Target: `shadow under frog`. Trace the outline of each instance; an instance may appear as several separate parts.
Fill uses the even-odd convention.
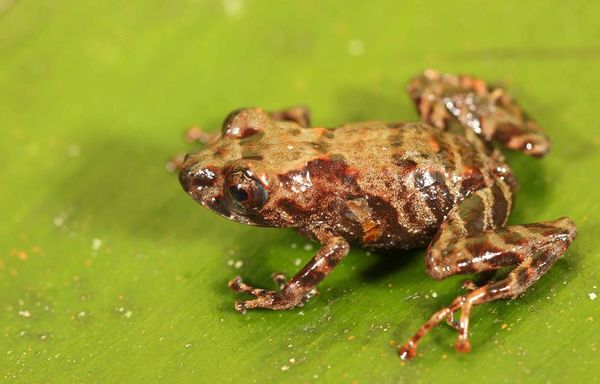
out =
[[[236,277],[228,284],[233,290],[252,295],[255,299],[236,302],[235,307],[240,313],[253,308],[288,309],[303,303],[315,293],[316,287],[347,255],[351,244],[378,251],[400,251],[428,246],[425,255],[426,272],[433,278],[440,279],[457,274],[486,272],[508,267],[514,268],[504,279],[477,287],[434,314],[399,350],[401,358],[415,357],[417,343],[435,325],[445,320],[459,332],[456,349],[465,352],[470,350],[468,335],[470,313],[473,306],[499,299],[516,297],[527,289],[561,257],[576,235],[575,224],[567,218],[532,224],[506,226],[513,205],[517,184],[503,154],[493,146],[493,141],[536,158],[549,151],[549,141],[538,126],[524,114],[504,88],[490,86],[475,77],[446,75],[430,70],[410,81],[408,89],[423,122],[389,122],[371,121],[346,124],[334,129],[310,126],[310,115],[305,107],[267,113],[259,108],[236,110],[225,119],[222,132],[201,151],[187,156],[182,165],[179,179],[184,189],[194,200],[224,217],[246,224],[271,227],[293,228],[322,245],[310,262],[289,280],[280,273],[273,276],[280,289],[275,291],[252,287]],[[454,317],[460,310],[460,320]]]

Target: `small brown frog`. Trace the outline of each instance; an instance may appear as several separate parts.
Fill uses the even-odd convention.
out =
[[[434,279],[442,279],[451,275],[495,270],[504,267],[515,267],[504,279],[476,287],[433,315],[398,351],[403,359],[415,356],[417,343],[432,327],[445,320],[458,331],[456,350],[464,352],[471,350],[468,338],[469,315],[473,306],[499,299],[513,298],[525,291],[561,257],[576,235],[576,225],[568,218],[533,224],[506,226],[517,185],[502,153],[492,146],[492,140],[531,156],[543,156],[549,149],[549,141],[538,126],[526,116],[504,89],[487,85],[484,81],[470,76],[454,76],[429,70],[409,82],[408,90],[424,122],[366,122],[350,123],[334,129],[310,126],[308,109],[299,107],[270,114],[258,108],[233,111],[225,120],[221,134],[200,151],[185,158],[180,174],[180,183],[195,201],[225,217],[242,223],[261,226],[294,228],[322,245],[311,261],[289,280],[280,274],[273,275],[280,290],[266,290],[246,285],[239,276],[228,282],[233,291],[251,294],[255,299],[236,302],[235,307],[240,312],[256,308],[279,310],[292,308],[301,304],[314,294],[317,286],[349,252],[351,243],[373,250],[402,250],[427,246],[425,257],[426,272]]]

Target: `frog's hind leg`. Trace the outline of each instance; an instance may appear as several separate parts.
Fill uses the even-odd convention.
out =
[[[504,279],[476,288],[467,294],[458,297],[448,306],[435,313],[399,350],[401,357],[410,358],[416,354],[416,348],[420,339],[437,324],[445,320],[459,332],[456,346],[457,350],[465,352],[470,350],[468,336],[469,316],[473,306],[498,299],[513,298],[522,293],[550,268],[563,254],[576,235],[576,226],[568,217],[549,222],[503,227],[506,215],[503,211],[507,205],[507,201],[502,201],[503,195],[492,187],[478,191],[461,203],[451,211],[426,252],[427,271],[433,278],[442,279],[449,275],[488,271],[510,266],[517,266]],[[459,321],[454,320],[455,312],[460,311]]]
[[[448,128],[454,121],[458,121],[464,128],[472,130],[486,141],[496,139],[508,148],[519,151],[532,156],[542,156],[547,153],[550,147],[549,141],[537,124],[530,119],[503,88],[489,85],[482,80],[471,76],[443,74],[432,70],[427,70],[421,75],[416,77],[410,81],[407,88],[423,121],[441,128]]]

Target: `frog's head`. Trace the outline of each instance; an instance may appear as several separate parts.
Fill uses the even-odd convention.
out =
[[[272,162],[262,161],[264,153],[269,145],[266,138],[276,122],[266,113],[259,109],[242,109],[233,112],[224,120],[221,136],[199,152],[186,155],[179,177],[183,189],[196,201],[222,216],[242,223],[266,226],[282,226],[280,219],[272,214],[276,211],[268,207],[278,189],[277,176],[268,166]]]

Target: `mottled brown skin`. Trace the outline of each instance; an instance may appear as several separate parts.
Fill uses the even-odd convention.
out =
[[[528,118],[503,89],[490,87],[481,80],[472,77],[446,75],[430,70],[410,81],[408,89],[424,122],[363,122],[347,124],[335,129],[309,128],[310,116],[306,108],[300,107],[269,113],[257,108],[236,110],[226,118],[221,135],[202,150],[186,157],[179,176],[182,186],[197,202],[227,218],[251,225],[292,228],[321,243],[322,247],[308,264],[288,281],[280,274],[273,275],[281,290],[272,291],[250,287],[237,276],[228,284],[233,290],[253,295],[255,299],[235,302],[240,313],[252,308],[287,309],[300,305],[316,292],[316,287],[348,253],[351,244],[377,250],[402,250],[427,246],[425,257],[427,273],[438,280],[456,274],[488,271],[508,266],[515,267],[504,280],[477,287],[433,315],[399,351],[402,358],[414,357],[418,341],[434,326],[445,319],[458,331],[457,351],[469,351],[468,322],[471,308],[475,305],[502,298],[512,298],[525,291],[563,254],[576,235],[575,224],[567,218],[527,225],[505,226],[513,204],[516,183],[503,155],[489,143],[494,139],[508,147],[533,156],[541,156],[549,150],[549,144],[539,127]],[[453,316],[459,309],[461,317],[456,321]]]

